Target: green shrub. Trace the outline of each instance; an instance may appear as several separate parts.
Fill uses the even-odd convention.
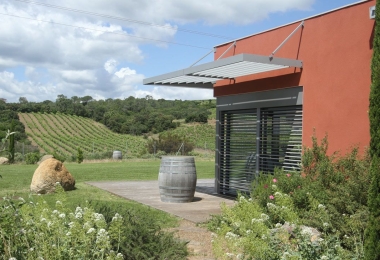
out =
[[[194,145],[184,136],[179,135],[171,132],[167,132],[159,135],[158,139],[150,139],[147,144],[147,149],[149,153],[154,154],[154,148],[156,152],[161,151],[165,152],[165,154],[176,154],[179,150],[179,153],[183,155],[187,155],[188,153],[194,149]],[[183,146],[181,145],[184,144]]]
[[[80,148],[79,146],[77,149],[77,153],[76,160],[78,164],[82,163],[84,158],[83,153],[83,152]]]
[[[332,155],[327,155],[328,142],[326,137],[318,144],[317,139],[313,137],[313,146],[304,150],[302,161],[302,172],[285,172],[278,168],[273,175],[263,173],[252,185],[253,189],[249,198],[239,196],[238,201],[231,209],[222,205],[222,214],[213,218],[207,225],[215,234],[213,246],[216,256],[227,259],[232,255],[244,259],[363,259],[364,231],[368,222],[368,215],[367,198],[369,186],[369,170],[370,160],[368,154],[361,159],[356,148],[344,156]],[[306,234],[302,230],[303,226],[315,228],[321,233],[321,239],[311,242],[310,234]],[[284,226],[294,226],[293,232],[276,232]]]
[[[14,162],[19,163],[23,161],[23,155],[21,153],[17,152],[16,152],[14,156]]]
[[[110,204],[97,202],[92,204],[95,210],[99,211],[104,215],[106,222],[111,223],[116,211],[122,216],[122,224],[120,230],[121,236],[111,237],[111,242],[114,250],[123,254],[126,259],[136,260],[143,259],[171,259],[175,260],[180,259],[185,259],[188,254],[186,246],[187,242],[182,242],[175,238],[173,233],[163,232],[161,226],[165,224],[159,222],[156,215],[151,211],[152,214],[146,214],[146,212],[140,212],[130,209],[124,209],[117,203]]]
[[[25,156],[25,160],[26,164],[35,164],[39,161],[40,157],[39,153],[27,153]]]

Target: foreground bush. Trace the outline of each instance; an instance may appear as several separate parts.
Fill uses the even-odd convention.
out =
[[[108,207],[98,208],[104,211],[104,215],[95,211],[92,206],[78,207],[73,211],[65,206],[66,195],[61,188],[57,187],[59,197],[54,208],[49,207],[47,203],[39,197],[37,201],[13,200],[6,198],[0,203],[0,259],[102,259],[183,259],[187,255],[186,244],[176,241],[171,233],[163,233],[158,226],[152,227],[151,222],[145,222],[146,217],[130,212],[126,214],[113,213]]]
[[[172,233],[164,232],[161,227],[168,223],[160,223],[153,211],[149,214],[130,209],[123,209],[118,203],[108,204],[110,203],[104,204],[98,202],[93,204],[93,207],[103,214],[107,222],[112,222],[113,217],[118,211],[123,217],[119,233],[123,235],[118,237],[114,237],[113,250],[122,253],[126,259],[134,260],[147,259],[171,259],[176,260],[185,259],[188,254],[186,245],[188,243],[177,240]]]
[[[253,190],[249,197],[240,195],[234,207],[230,208],[222,205],[222,215],[214,217],[208,224],[209,229],[215,233],[213,240],[213,247],[216,255],[221,258],[228,259],[363,259],[364,254],[363,249],[364,233],[367,223],[368,209],[366,200],[369,184],[369,170],[370,161],[368,157],[359,159],[357,149],[353,149],[350,153],[342,157],[335,155],[328,157],[326,153],[328,145],[325,137],[319,146],[314,137],[312,148],[304,150],[302,162],[302,174],[298,172],[287,173],[277,169],[274,175],[268,175],[262,174],[258,180],[253,183]]]

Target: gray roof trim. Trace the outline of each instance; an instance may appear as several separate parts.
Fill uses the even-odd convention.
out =
[[[302,61],[290,59],[242,53],[238,55],[229,57],[214,61],[180,70],[144,79],[142,84],[146,85],[183,86],[205,88],[212,88],[212,86],[217,80],[224,79],[232,79],[237,77],[260,73],[284,68],[293,67],[302,68]]]

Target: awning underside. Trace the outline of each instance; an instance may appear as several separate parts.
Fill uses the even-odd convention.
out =
[[[234,56],[199,65],[149,78],[143,80],[143,85],[156,85],[175,86],[186,87],[209,88],[213,88],[213,84],[218,80],[227,79],[232,79],[243,76],[265,72],[292,67],[302,68],[302,61],[297,60],[250,54],[241,54]]]

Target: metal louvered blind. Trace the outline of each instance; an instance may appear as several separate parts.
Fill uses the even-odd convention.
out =
[[[261,109],[260,114],[261,122],[260,126],[261,130],[260,143],[259,147],[260,159],[259,168],[260,172],[274,172],[275,167],[282,168],[287,171],[299,170],[300,166],[302,149],[302,106],[288,106],[290,107],[269,108]]]
[[[251,183],[260,172],[273,172],[276,167],[282,168],[287,171],[299,170],[300,166],[302,147],[302,105],[292,106],[270,108],[261,108],[246,110],[222,111],[220,116],[219,145],[219,176],[218,180],[219,190],[220,194],[232,195],[236,195],[237,191],[249,192]]]
[[[220,191],[225,194],[235,195],[237,190],[245,191],[249,191],[250,187],[250,183],[256,171],[256,147],[257,143],[256,139],[257,135],[257,109],[252,110],[236,111],[227,111],[222,113],[220,120],[220,187]]]

